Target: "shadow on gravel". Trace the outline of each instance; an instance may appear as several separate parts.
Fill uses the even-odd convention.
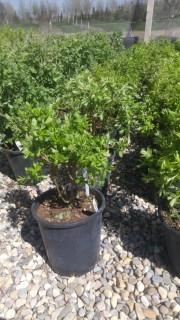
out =
[[[114,171],[112,175],[112,183],[121,187],[122,188],[126,188],[128,192],[136,195],[142,198],[146,201],[146,200],[151,202],[151,203],[156,205],[157,201],[157,196],[155,191],[153,185],[149,184],[146,184],[143,180],[143,176],[147,175],[146,174],[145,168],[141,168],[140,157],[140,151],[141,147],[137,148],[138,147],[134,147],[123,156],[123,159],[117,160],[116,166]]]
[[[104,213],[104,224],[106,227],[109,236],[113,233],[120,237],[123,248],[127,251],[132,253],[134,257],[148,258],[156,267],[162,267],[169,270],[167,255],[166,251],[163,244],[165,240],[161,231],[161,225],[160,221],[156,215],[154,214],[151,215],[147,213],[145,209],[135,209],[130,205],[128,205],[128,200],[125,205],[125,195],[122,201],[122,207],[119,200],[118,205],[114,204],[110,204],[106,209]]]
[[[111,190],[106,198],[107,207],[104,213],[104,224],[109,234],[115,233],[121,240],[123,248],[127,251],[132,253],[134,257],[148,258],[153,263],[155,267],[161,267],[172,273],[170,268],[161,226],[161,222],[158,216],[158,212],[156,204],[157,202],[153,188],[142,182],[142,174],[140,169],[136,169],[136,165],[138,162],[137,150],[133,150],[124,156],[122,160],[117,163],[111,178]],[[156,209],[154,212],[154,205]]]
[[[127,251],[132,253],[134,257],[148,258],[154,265],[154,267],[161,267],[169,271],[169,265],[165,248],[163,235],[161,231],[161,224],[156,212],[153,212],[153,193],[151,189],[141,182],[140,176],[139,172],[135,170],[136,153],[132,152],[124,157],[123,161],[119,162],[116,169],[112,175],[112,189],[107,198],[107,207],[104,213],[104,224],[109,235],[115,233],[121,240],[123,248]],[[36,252],[42,256],[46,263],[48,262],[38,225],[31,215],[30,209],[32,201],[27,190],[12,190],[7,196],[6,201],[12,204],[16,204],[16,208],[9,209],[8,215],[12,226],[15,227],[21,227],[21,233],[23,240],[29,243],[35,248]],[[138,202],[140,197],[141,203]],[[121,257],[119,257],[119,261],[121,261]],[[137,202],[137,196],[139,197]]]
[[[26,242],[30,243],[33,246],[37,253],[41,255],[43,259],[47,262],[47,258],[43,242],[41,236],[39,228],[37,223],[33,217],[30,210],[32,202],[32,200],[29,195],[29,192],[25,190],[20,190],[18,189],[11,191],[7,196],[5,200],[11,204],[15,204],[17,208],[14,208],[8,209],[8,218],[13,228],[21,228],[21,233],[22,239]]]

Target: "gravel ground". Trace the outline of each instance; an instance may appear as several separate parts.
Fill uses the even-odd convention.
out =
[[[156,208],[152,203],[144,199],[137,188],[137,192],[132,192],[118,182],[113,184],[107,198],[107,206],[103,220],[101,252],[99,261],[93,271],[84,276],[77,278],[64,278],[54,273],[49,267],[38,227],[30,213],[30,207],[32,200],[37,194],[36,188],[31,186],[21,187],[14,180],[8,167],[6,159],[0,154],[0,298],[0,319],[35,320],[58,320],[63,319],[67,320],[84,319],[102,320],[107,319],[115,320],[142,319],[176,320],[180,319],[180,279],[173,275],[169,270],[166,252],[163,246],[163,240]],[[47,181],[39,186],[40,191],[47,189]]]

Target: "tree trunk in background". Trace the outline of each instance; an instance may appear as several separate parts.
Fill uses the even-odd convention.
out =
[[[147,7],[146,23],[145,28],[144,41],[146,42],[150,41],[151,37],[152,27],[153,18],[154,6],[154,0],[148,0]]]

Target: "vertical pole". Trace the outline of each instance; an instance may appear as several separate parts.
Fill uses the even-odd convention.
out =
[[[52,22],[50,18],[49,25],[49,32],[52,32]]]
[[[147,5],[147,9],[146,22],[145,29],[144,40],[146,43],[151,39],[152,25],[153,20],[154,4],[155,0],[148,0]]]

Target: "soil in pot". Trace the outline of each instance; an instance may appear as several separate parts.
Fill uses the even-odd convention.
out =
[[[172,229],[180,232],[180,219],[178,219],[174,218],[174,219],[170,217],[168,213],[166,211],[162,211],[161,216],[162,214],[162,218],[164,222],[164,223]]]
[[[73,202],[73,205],[65,205],[58,197],[57,192],[50,194],[49,195],[47,199],[41,203],[38,209],[37,214],[39,218],[55,223],[64,222],[72,222],[80,220],[92,215],[96,211],[93,204],[96,199],[91,196],[87,197],[85,196],[85,192],[81,191],[79,191],[76,197]]]

